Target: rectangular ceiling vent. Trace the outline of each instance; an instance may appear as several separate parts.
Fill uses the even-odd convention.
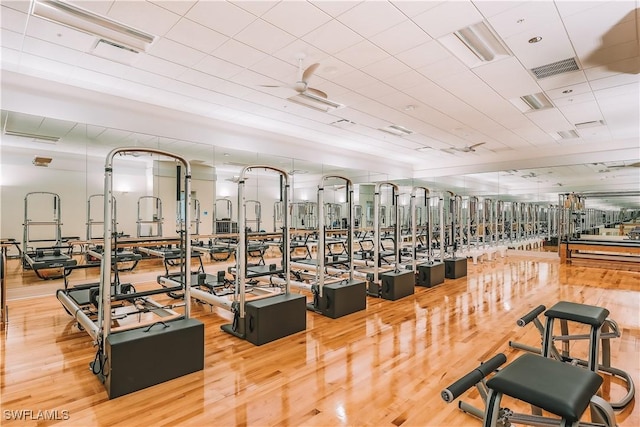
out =
[[[346,106],[342,104],[307,92],[303,92],[293,96],[287,98],[289,101],[311,108],[315,109],[319,111],[328,112],[328,111],[343,108]]]
[[[58,143],[61,138],[57,136],[37,134],[26,132],[22,132],[9,130],[5,128],[3,133],[6,135],[18,137],[23,138],[30,139],[34,142],[37,142],[53,144]]]
[[[410,135],[414,133],[413,131],[405,127],[399,125],[393,124],[383,128],[381,128],[378,130],[398,136],[401,136]]]
[[[591,121],[579,123],[577,123],[574,125],[576,129],[583,129],[587,128],[600,126],[604,126],[605,124],[604,120],[598,120],[594,121]]]
[[[351,127],[355,125],[356,125],[356,123],[352,121],[345,119],[340,119],[338,120],[330,123],[330,125],[340,128],[344,128],[343,129]]]
[[[579,70],[579,68],[575,58],[570,58],[563,60],[530,69],[537,79],[541,79],[560,74]]]
[[[558,131],[557,134],[559,135],[560,139],[572,139],[579,138],[579,134],[574,130],[569,130],[567,131]]]

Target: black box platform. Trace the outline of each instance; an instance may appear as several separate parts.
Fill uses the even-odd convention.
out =
[[[410,295],[414,294],[415,278],[415,273],[410,270],[403,270],[397,272],[393,271],[380,274],[381,286],[381,298],[389,300],[397,300]]]
[[[445,259],[444,263],[445,265],[445,277],[451,279],[455,279],[467,276],[467,259],[462,257],[457,257],[455,258]]]
[[[182,319],[163,323],[158,323],[148,327],[113,333],[107,337],[105,350],[107,359],[104,382],[109,398],[111,399],[195,372],[202,370],[204,366],[204,324],[196,319]]]
[[[416,286],[431,287],[435,286],[444,282],[445,278],[445,264],[441,262],[433,262],[429,263],[419,264],[417,267],[417,271]]]
[[[321,314],[334,319],[362,310],[366,309],[366,282],[362,281],[340,281],[342,282],[327,284],[323,286],[323,294],[320,300],[320,310]]]
[[[245,305],[245,322],[246,340],[256,345],[261,345],[307,329],[306,328],[306,297],[298,294],[281,294],[275,296],[248,302]]]

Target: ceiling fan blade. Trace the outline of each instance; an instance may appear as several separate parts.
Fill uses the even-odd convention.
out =
[[[458,150],[457,148],[453,147],[449,148],[444,148],[440,149],[440,150],[449,154],[454,154],[454,151]]]
[[[319,63],[315,63],[306,68],[302,75],[302,81],[307,82],[312,76],[320,64]]]
[[[467,147],[470,149],[474,149],[476,147],[486,144],[486,142],[482,142],[480,143],[474,144],[470,146]]]
[[[323,98],[328,99],[328,95],[324,92],[320,90],[313,88],[308,88],[307,87],[306,92],[309,92],[315,95]]]
[[[289,87],[291,86],[281,85],[257,85],[260,87]]]

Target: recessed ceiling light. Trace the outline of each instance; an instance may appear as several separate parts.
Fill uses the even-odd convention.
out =
[[[535,36],[537,37],[534,37],[528,40],[528,42],[534,44],[532,43],[537,43],[541,41],[542,39],[543,38],[539,36]]]
[[[404,111],[412,111],[416,109],[416,106],[411,104],[404,106]]]
[[[465,64],[470,67],[474,67],[489,62],[509,56],[511,53],[500,39],[494,32],[486,22],[480,22],[479,23],[466,27],[442,37],[437,40]]]

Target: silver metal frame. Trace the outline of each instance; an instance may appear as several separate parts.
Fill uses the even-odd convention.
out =
[[[157,149],[138,147],[123,147],[112,150],[107,156],[105,163],[104,196],[104,247],[100,270],[100,293],[101,297],[99,301],[97,326],[98,330],[94,338],[98,342],[102,341],[103,349],[107,339],[111,332],[111,293],[112,245],[113,223],[112,219],[113,205],[113,160],[115,155],[121,153],[140,152],[160,155],[172,158],[180,162],[185,167],[184,190],[185,194],[184,215],[185,224],[190,224],[191,202],[191,167],[189,162],[183,157],[172,153]],[[190,303],[191,275],[187,266],[184,279],[184,299],[185,303],[184,318],[190,318]],[[191,241],[189,227],[184,226],[184,237],[185,265],[191,266]],[[62,298],[68,298],[65,294]],[[85,322],[81,322],[86,327]],[[87,318],[92,325],[93,323]]]
[[[163,234],[163,230],[162,226],[164,220],[162,212],[162,201],[159,197],[153,196],[142,196],[138,198],[137,204],[137,208],[138,214],[136,223],[137,225],[137,237],[161,237]],[[155,211],[157,214],[157,218],[154,217],[152,220],[144,220],[141,216],[140,202],[144,199],[153,199],[155,202]],[[148,236],[141,236],[142,224],[155,224],[157,227],[156,233]],[[185,216],[185,222],[188,223],[188,222]],[[106,223],[106,216],[105,221]]]

